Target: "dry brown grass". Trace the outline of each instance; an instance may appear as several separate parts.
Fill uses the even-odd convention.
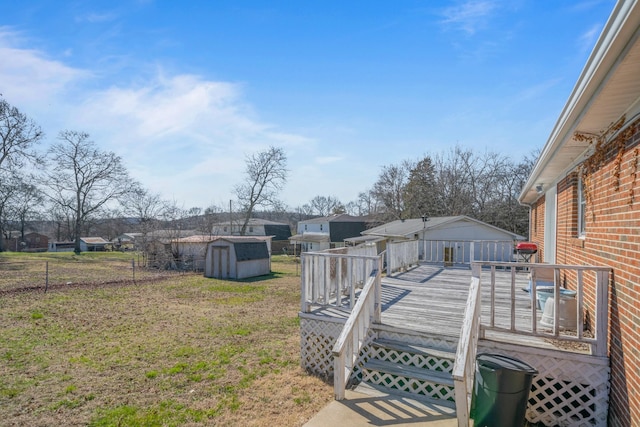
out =
[[[300,287],[294,264],[282,259],[272,263],[273,275],[251,282],[236,282],[208,279],[196,274],[173,276],[160,280],[134,284],[130,281],[102,283],[99,277],[87,277],[88,285],[67,286],[51,289],[46,294],[40,290],[4,293],[0,298],[0,424],[17,426],[84,425],[171,426],[208,425],[294,426],[303,424],[332,399],[332,387],[301,370],[299,362],[299,326],[297,317]]]

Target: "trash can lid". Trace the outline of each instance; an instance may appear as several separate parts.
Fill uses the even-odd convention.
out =
[[[478,365],[491,369],[498,370],[507,370],[530,373],[534,375],[538,373],[536,369],[522,361],[499,354],[481,353],[476,358]]]

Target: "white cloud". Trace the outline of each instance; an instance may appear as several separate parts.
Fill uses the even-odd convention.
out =
[[[470,35],[472,35],[485,26],[488,18],[497,7],[495,2],[487,0],[470,0],[458,5],[449,7],[443,10],[444,19],[441,22],[446,25],[463,31]]]
[[[596,41],[600,34],[602,29],[602,24],[595,24],[579,37],[578,43],[582,52],[587,52],[591,50],[596,43]]]
[[[17,105],[26,104],[42,104],[60,96],[63,91],[76,81],[89,77],[90,73],[86,71],[72,68],[61,62],[50,59],[41,51],[16,47],[22,40],[19,34],[6,27],[0,27],[0,85],[0,92],[10,102]]]
[[[132,75],[130,80],[145,83],[134,85],[129,82],[115,81],[105,88],[104,81],[110,77],[104,73],[78,69],[48,58],[44,52],[19,47],[16,33],[4,28],[0,29],[0,92],[11,103],[36,120],[43,127],[50,143],[61,129],[87,131],[103,150],[114,151],[123,158],[132,176],[153,191],[161,193],[165,198],[183,201],[189,206],[204,205],[215,199],[222,200],[232,198],[233,186],[241,181],[244,168],[245,156],[273,145],[284,148],[287,153],[301,152],[298,157],[289,157],[292,165],[314,159],[315,141],[303,135],[285,131],[272,124],[265,123],[246,101],[242,86],[235,83],[209,80],[200,76],[186,74],[166,75],[160,68],[152,76]]]

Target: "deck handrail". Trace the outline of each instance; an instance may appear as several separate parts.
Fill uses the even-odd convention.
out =
[[[592,354],[598,356],[607,356],[608,326],[608,296],[611,268],[583,265],[539,264],[533,263],[511,263],[491,262],[477,264],[483,267],[490,268],[490,305],[488,321],[481,321],[480,328],[480,336],[484,337],[486,331],[506,332],[522,335],[549,338],[586,344],[590,346]],[[539,330],[538,325],[538,309],[536,301],[538,286],[536,280],[531,280],[531,287],[529,291],[532,296],[530,330],[519,328],[516,323],[516,313],[515,296],[517,291],[515,282],[516,272],[520,270],[530,271],[537,268],[553,269],[553,302],[554,306],[551,330]],[[495,306],[496,290],[495,273],[497,268],[511,271],[511,283],[510,302],[508,309],[510,318],[509,327],[497,327]],[[570,280],[576,293],[576,335],[561,334],[560,319],[561,283],[562,285],[561,272],[565,272],[564,281]],[[595,288],[591,296],[593,305],[591,311],[593,326],[590,328],[594,336],[588,337],[584,335],[585,322],[584,317],[585,301],[584,278],[585,272],[593,272]]]
[[[380,302],[381,296],[381,258],[379,258],[379,268],[371,273],[363,289],[332,350],[334,358],[334,392],[336,400],[342,400],[345,396],[345,389],[358,358],[359,353],[366,342],[370,327],[372,323],[379,323],[381,318],[381,306]]]
[[[479,265],[474,264],[472,270],[472,277],[459,340],[453,367],[452,374],[454,381],[454,391],[458,424],[459,427],[469,427],[470,416],[472,389],[474,381],[475,363],[479,334],[481,314],[481,273]]]
[[[301,312],[310,312],[312,306],[334,307],[346,310],[352,310],[356,301],[356,289],[363,287],[367,279],[373,270],[380,270],[379,265],[380,256],[376,255],[364,255],[360,253],[350,254],[330,252],[306,252],[301,255]]]

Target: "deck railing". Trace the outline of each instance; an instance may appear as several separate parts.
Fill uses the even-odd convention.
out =
[[[479,334],[481,315],[481,295],[480,266],[474,263],[468,298],[453,368],[452,374],[454,381],[454,388],[456,408],[458,423],[459,427],[469,427],[471,403],[472,389],[474,383],[475,363]]]
[[[380,302],[381,296],[381,269],[382,265],[380,261],[377,270],[372,271],[344,327],[333,348],[334,364],[334,392],[336,401],[344,399],[346,386],[351,376],[361,350],[367,339],[371,323],[379,323],[381,318],[381,306]]]
[[[485,286],[489,287],[488,297],[489,301],[488,319],[481,322],[480,329],[480,337],[484,339],[486,331],[506,332],[521,335],[541,337],[586,344],[590,346],[592,355],[607,356],[608,322],[608,292],[611,270],[607,267],[521,263],[494,263],[477,263],[482,267],[489,268],[490,280]],[[531,309],[530,323],[517,322],[516,311],[516,294],[523,292],[516,284],[516,272],[524,270],[529,271],[537,269],[553,269],[553,276],[551,281],[553,301],[553,309],[540,313],[537,302],[539,283],[535,280],[530,280]],[[497,268],[511,272],[510,295],[499,296],[496,290],[496,281],[495,274]],[[561,309],[561,300],[566,299],[561,288],[575,291],[575,312]],[[499,297],[507,299],[507,310],[497,313],[495,299]],[[575,331],[573,334],[563,333],[563,322],[572,324],[568,329]],[[507,326],[495,320],[498,315],[507,316]],[[590,336],[585,336],[585,319],[588,319],[589,325]],[[542,320],[538,314],[542,314],[546,324],[551,326],[541,327],[537,324]],[[585,281],[589,281],[590,286],[585,287]],[[551,304],[551,298],[546,302]],[[571,319],[566,316],[576,316]]]
[[[351,310],[354,306],[356,299],[356,289],[362,288],[374,269],[379,271],[380,257],[376,255],[365,255],[361,253],[340,253],[334,251],[302,253],[301,258],[301,312],[310,312],[312,306],[331,306]],[[342,248],[340,252],[347,252],[346,248]]]
[[[429,263],[442,263],[446,265],[469,265],[474,262],[508,262],[513,261],[514,255],[514,241],[482,240],[467,241],[447,240],[419,240],[420,254],[422,260]]]
[[[418,264],[419,262],[419,255],[418,240],[411,240],[413,241],[390,243],[387,246],[386,254],[387,266],[387,270],[388,274],[391,274]]]

